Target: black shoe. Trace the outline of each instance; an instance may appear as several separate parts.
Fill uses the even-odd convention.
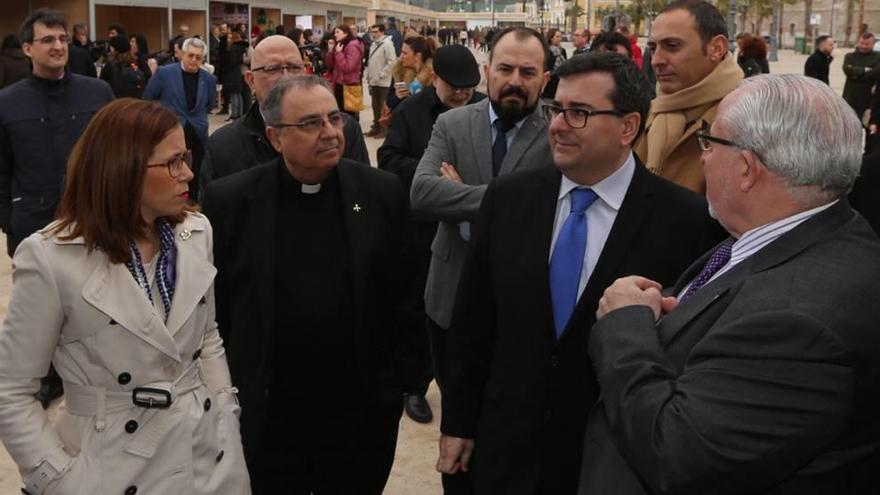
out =
[[[43,408],[47,409],[53,400],[62,396],[63,394],[63,385],[60,383],[48,383],[44,378],[39,389],[35,396],[35,398],[41,403]]]
[[[432,422],[433,417],[432,411],[424,395],[416,394],[404,394],[404,409],[406,413],[412,420],[423,424]]]
[[[229,114],[229,109],[227,108],[221,108],[220,111],[217,112],[216,115],[225,115]]]

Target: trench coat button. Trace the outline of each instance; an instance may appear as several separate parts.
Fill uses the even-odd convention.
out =
[[[125,431],[130,434],[135,432],[138,428],[138,422],[134,420],[129,420],[125,425]]]
[[[202,352],[201,349],[198,349],[193,355],[192,360],[196,360],[200,358]]]
[[[136,494],[138,489],[137,488],[136,486],[132,485],[127,488],[124,493],[126,495],[134,495]]]
[[[204,409],[205,411],[209,411],[211,407],[211,402],[210,398],[206,398],[204,404]]]
[[[117,322],[115,320],[111,319],[109,322],[110,325],[117,325]]]
[[[552,411],[549,409],[548,408],[545,412],[545,420],[550,420],[552,416]]]
[[[222,450],[220,450],[220,451],[216,457],[216,462],[220,462],[224,455],[224,451]]]
[[[553,355],[550,359],[550,366],[555,368],[556,367],[558,366],[558,360],[557,356]]]
[[[131,376],[128,372],[124,372],[120,374],[119,374],[117,378],[118,383],[121,385],[127,385],[131,380]]]

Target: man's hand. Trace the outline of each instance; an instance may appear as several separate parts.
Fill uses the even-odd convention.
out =
[[[454,182],[462,183],[463,182],[457,171],[453,165],[448,163],[444,161],[441,165],[440,171],[443,178],[450,180]]]
[[[868,128],[871,135],[876,134],[878,129],[878,125],[876,124],[870,124]]]
[[[662,297],[661,293],[662,285],[652,280],[637,276],[631,276],[616,280],[611,286],[607,288],[603,296],[600,300],[596,315],[598,320],[610,312],[627,306],[642,305],[650,307],[654,313],[655,318],[659,320],[660,316],[673,310],[677,304],[677,299],[673,297]]]
[[[447,474],[455,474],[460,470],[464,472],[469,471],[469,463],[474,447],[474,440],[446,435],[441,435],[439,446],[439,455],[436,467],[436,471]]]

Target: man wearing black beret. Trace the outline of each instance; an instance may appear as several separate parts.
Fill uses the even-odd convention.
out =
[[[471,51],[462,45],[447,45],[438,49],[433,58],[433,83],[413,96],[404,100],[394,111],[384,144],[378,150],[379,168],[392,172],[399,176],[408,192],[411,186],[416,167],[428,145],[434,123],[439,115],[452,108],[459,107],[485,99],[485,95],[474,90],[481,80],[478,65]],[[424,292],[430,260],[430,246],[437,229],[436,221],[413,221],[410,225],[410,248],[413,254],[414,269],[413,287],[405,293],[412,295],[407,315],[411,317],[409,327],[417,329],[410,333],[419,336],[418,355],[410,356],[411,359],[423,363],[424,374],[418,389],[405,391],[405,411],[410,418],[423,424],[432,421],[432,412],[424,396],[433,375],[429,352],[428,336],[425,326]]]

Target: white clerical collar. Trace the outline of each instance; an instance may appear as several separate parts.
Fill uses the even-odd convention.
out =
[[[302,193],[307,194],[316,194],[321,191],[322,183],[316,184],[301,184],[301,189]]]

